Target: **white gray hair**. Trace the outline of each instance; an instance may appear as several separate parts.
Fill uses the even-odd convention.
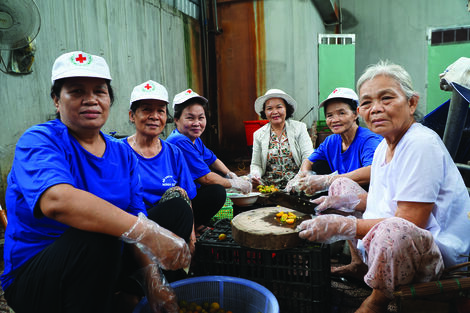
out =
[[[384,75],[393,78],[397,82],[398,82],[408,101],[414,96],[419,96],[418,92],[414,90],[412,82],[411,77],[407,71],[401,66],[393,63],[387,60],[380,60],[377,64],[373,64],[368,66],[358,80],[356,84],[356,89],[359,95],[360,89],[364,83],[380,75]],[[418,110],[415,110],[414,115],[415,119],[419,118]]]

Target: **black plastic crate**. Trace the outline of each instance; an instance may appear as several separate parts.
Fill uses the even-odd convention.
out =
[[[192,270],[195,276],[214,275],[221,275],[245,278],[256,282],[268,288],[276,297],[279,302],[282,313],[312,313],[317,312],[322,313],[330,311],[330,258],[329,245],[309,243],[296,248],[281,250],[261,250],[242,247],[233,240],[231,234],[231,225],[229,219],[221,219],[214,224],[214,229],[203,234],[196,244],[196,253],[194,257]],[[227,235],[226,239],[221,241],[218,236],[223,233]]]

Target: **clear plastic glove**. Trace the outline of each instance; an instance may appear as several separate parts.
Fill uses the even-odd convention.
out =
[[[231,188],[238,190],[245,194],[250,193],[252,190],[252,186],[251,182],[247,179],[239,177],[235,177],[237,178],[228,179],[231,184]]]
[[[460,57],[459,59],[447,67],[443,73],[439,74],[440,80],[440,87],[442,90],[449,91],[454,90],[450,83],[457,83],[470,89],[470,58],[466,57]]]
[[[321,215],[309,220],[303,221],[297,228],[300,232],[298,237],[314,242],[325,243],[329,244],[341,240],[351,240],[356,237],[357,221],[355,217],[351,216],[344,216],[332,214],[327,215]]]
[[[300,180],[308,175],[308,172],[306,172],[302,171],[298,173],[290,180],[289,180],[284,190],[285,191],[289,193],[294,192],[298,193],[301,191],[300,188]],[[316,173],[314,172],[309,172],[314,174]]]
[[[142,281],[147,299],[152,312],[157,313],[161,312],[172,313],[178,313],[179,311],[176,294],[165,278],[157,264],[151,264],[141,269]]]
[[[261,173],[260,173],[257,171],[253,171],[246,177],[249,177],[251,181],[252,185],[252,186],[265,185],[264,182],[261,177]]]
[[[228,172],[225,177],[228,179],[233,179],[238,177],[235,173],[231,172]]]
[[[310,202],[314,203],[319,205],[315,209],[316,212],[319,213],[329,208],[333,208],[341,211],[350,213],[355,211],[355,207],[361,202],[357,194],[347,194],[345,195],[322,196],[316,199],[311,200]]]
[[[191,257],[190,251],[188,246],[184,240],[146,217],[143,213],[139,213],[136,223],[126,232],[121,235],[121,240],[128,243],[134,244],[155,263],[168,270],[174,270],[187,267],[190,265]]]
[[[299,182],[300,190],[302,190],[308,195],[312,195],[318,192],[328,190],[329,187],[334,180],[337,172],[327,175],[322,175],[310,174],[310,173],[300,179]]]

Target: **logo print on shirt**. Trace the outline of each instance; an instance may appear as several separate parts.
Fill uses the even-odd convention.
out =
[[[177,183],[175,179],[174,179],[172,175],[169,175],[165,177],[162,180],[162,186],[167,186],[171,187],[176,186],[176,182]]]

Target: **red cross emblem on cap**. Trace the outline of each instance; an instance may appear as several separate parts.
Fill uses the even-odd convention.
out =
[[[189,94],[193,91],[190,89],[189,89],[185,92]]]
[[[86,53],[84,53],[80,52],[80,53],[72,55],[70,60],[73,64],[78,65],[89,65],[92,61],[92,56]]]
[[[81,53],[78,55],[79,56],[75,58],[75,62],[76,61],[80,63],[82,63],[87,60],[87,57],[82,55]]]
[[[152,89],[152,86],[151,85],[147,83],[148,84],[143,87],[148,90]]]

